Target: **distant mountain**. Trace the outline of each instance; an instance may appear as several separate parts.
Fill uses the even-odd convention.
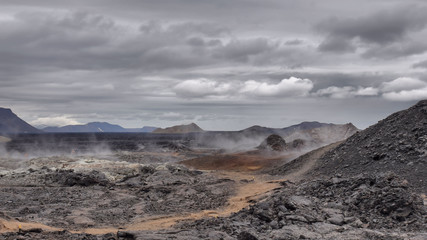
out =
[[[159,128],[155,127],[149,126],[145,126],[139,130],[141,131],[139,132],[145,132],[150,133],[156,130],[157,129]]]
[[[293,132],[302,130],[306,130],[323,127],[328,126],[334,126],[337,124],[326,123],[322,123],[315,121],[311,121],[313,122],[302,122],[302,123],[283,128],[272,128],[264,127],[256,125],[239,131],[237,131],[246,135],[254,135],[252,134],[261,135],[269,135],[271,134],[288,135]]]
[[[166,129],[159,128],[153,131],[153,133],[183,133],[200,132],[204,132],[204,130],[194,123],[190,123],[192,124],[184,125],[179,125],[171,127],[165,128]]]
[[[111,124],[106,122],[93,122],[83,125],[69,125],[61,127],[49,127],[43,128],[43,131],[48,132],[101,132],[126,132],[126,129],[118,125]]]
[[[69,133],[96,132],[124,132],[149,133],[157,129],[157,127],[145,126],[142,128],[124,128],[119,125],[113,124],[111,124],[107,122],[92,122],[87,124],[81,125],[69,125],[61,127],[47,127],[43,128],[43,131],[48,132],[65,132]]]
[[[16,133],[38,133],[42,132],[42,131],[32,126],[23,120],[21,119],[9,109],[5,108],[0,108],[0,132],[1,134]]]
[[[358,130],[352,123],[344,124],[337,124],[313,122],[302,122],[302,123],[283,128],[271,128],[259,126],[257,125],[238,131],[207,132],[197,137],[198,144],[204,146],[224,148],[234,150],[247,150],[256,147],[270,135],[272,134],[276,134],[284,138],[286,142],[293,142],[295,139],[298,142],[304,141],[306,149],[312,149],[345,139],[357,132]]]
[[[321,123],[316,121],[312,121],[310,122],[306,121],[299,124],[293,125],[289,127],[283,128],[283,130],[288,130],[293,129],[304,130],[316,128],[328,126],[332,126],[337,124],[327,123]]]

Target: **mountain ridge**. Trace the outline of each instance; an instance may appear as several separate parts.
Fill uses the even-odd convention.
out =
[[[90,122],[86,124],[74,125],[68,125],[60,127],[46,127],[42,129],[43,131],[48,132],[53,132],[51,133],[58,132],[56,133],[63,132],[79,133],[90,132],[124,132],[122,133],[129,132],[151,132],[156,129],[158,128],[155,127],[145,126],[141,128],[124,128],[121,126],[117,124],[113,124],[106,122]]]
[[[153,131],[153,133],[183,133],[202,132],[206,132],[196,124],[194,123],[189,123],[191,124],[183,125],[176,125],[171,127],[163,128],[159,128]]]
[[[42,131],[34,127],[20,118],[8,108],[0,108],[0,133],[3,134],[29,133],[41,133]]]

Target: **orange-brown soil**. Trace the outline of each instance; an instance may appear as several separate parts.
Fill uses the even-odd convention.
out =
[[[291,159],[295,157],[294,155],[290,154],[284,155],[280,155],[268,152],[256,151],[249,151],[251,152],[246,152],[230,154],[221,154],[209,156],[205,156],[187,160],[180,162],[188,167],[194,168],[202,170],[215,170],[238,171],[255,171],[263,169],[272,167]]]

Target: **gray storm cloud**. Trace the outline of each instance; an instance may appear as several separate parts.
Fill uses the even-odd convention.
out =
[[[75,122],[110,121],[129,127],[140,127],[144,125],[164,126],[180,124],[184,121],[197,121],[205,129],[237,129],[256,124],[281,127],[307,120],[322,120],[328,122],[352,122],[362,127],[376,122],[380,116],[404,108],[425,97],[427,46],[424,42],[427,37],[426,2],[413,0],[398,2],[364,0],[353,3],[335,0],[316,2],[284,0],[193,1],[189,0],[169,1],[102,1],[98,0],[80,1],[25,0],[21,1],[2,1],[0,11],[0,106],[11,108],[27,121],[42,125],[61,125]],[[341,117],[333,114],[323,105],[333,105],[335,110],[343,112]],[[392,88],[403,80],[408,87],[404,89]],[[372,110],[373,106],[382,109],[382,113]]]
[[[386,58],[406,56],[415,54],[419,54],[427,51],[427,45],[422,42],[411,40],[411,34],[424,30],[427,23],[427,17],[425,14],[427,8],[410,5],[411,6],[400,7],[390,10],[383,10],[367,16],[356,18],[346,18],[342,19],[332,18],[321,22],[315,26],[320,32],[324,32],[327,36],[319,46],[319,51],[344,52],[354,52],[358,48],[366,49],[362,56],[370,58]]]

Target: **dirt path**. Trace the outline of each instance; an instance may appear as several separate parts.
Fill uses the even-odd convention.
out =
[[[48,231],[60,231],[63,229],[48,226],[40,223],[24,222],[17,221],[8,219],[4,219],[0,218],[0,233],[9,232],[17,232],[20,230],[41,229]]]

